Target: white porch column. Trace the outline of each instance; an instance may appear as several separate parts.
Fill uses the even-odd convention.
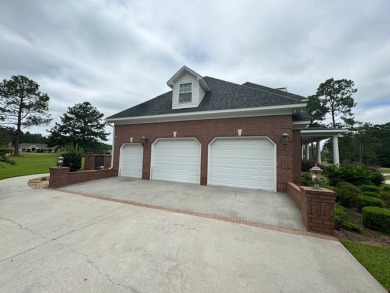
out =
[[[321,165],[321,152],[320,145],[320,141],[317,141],[316,144],[317,153],[316,158],[317,156],[316,161],[319,165],[320,163]]]
[[[306,144],[306,160],[309,160],[310,158],[309,144]]]
[[[334,135],[333,138],[333,163],[335,166],[339,166],[340,162],[339,161],[339,154],[338,139],[338,135]]]

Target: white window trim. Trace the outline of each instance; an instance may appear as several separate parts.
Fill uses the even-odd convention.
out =
[[[178,103],[181,104],[185,104],[192,103],[193,101],[193,82],[184,82],[184,83],[180,83],[178,89]],[[184,102],[180,102],[180,94],[184,94],[186,93],[191,93],[191,100],[189,101]],[[191,84],[191,91],[184,92],[180,92],[180,86],[183,84],[183,85],[186,84]]]

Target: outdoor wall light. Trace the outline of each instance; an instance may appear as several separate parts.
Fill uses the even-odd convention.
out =
[[[177,135],[177,131],[173,131],[173,136],[175,139]]]
[[[64,157],[63,156],[59,156],[58,158],[57,156],[57,166],[58,168],[62,167],[64,161]]]
[[[148,139],[147,137],[143,136],[141,138],[141,144],[144,145],[147,143]]]
[[[320,189],[319,184],[321,182],[321,178],[323,170],[318,167],[316,163],[315,166],[310,169],[310,173],[312,178],[312,180],[314,184],[313,188],[316,189]]]
[[[130,143],[134,142],[133,141],[133,137],[130,137]]]
[[[239,137],[240,136],[242,135],[242,129],[237,129],[237,133]]]
[[[281,136],[281,138],[282,144],[286,145],[288,143],[288,139],[289,137],[288,133],[283,133]]]

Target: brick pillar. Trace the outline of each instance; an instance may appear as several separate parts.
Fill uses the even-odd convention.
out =
[[[300,188],[305,200],[305,204],[302,210],[303,221],[308,231],[315,232],[323,234],[334,235],[335,224],[334,219],[334,206],[336,198],[336,193],[330,190],[326,189],[314,189],[310,187],[302,186]]]
[[[50,167],[50,174],[49,187],[52,188],[57,188],[62,187],[68,185],[70,168],[68,167],[59,167],[61,168],[56,167],[52,167],[51,169]]]
[[[95,168],[95,158],[93,153],[85,153],[84,170],[94,170]]]

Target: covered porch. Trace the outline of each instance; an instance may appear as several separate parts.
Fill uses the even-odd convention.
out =
[[[333,163],[336,167],[340,164],[339,151],[338,138],[349,131],[346,129],[341,129],[319,128],[306,128],[301,130],[302,148],[302,158],[310,159],[314,159],[319,164],[321,164],[321,141],[327,139],[332,138],[333,146]],[[316,143],[316,153],[314,158],[310,157],[309,145]],[[306,153],[304,153],[303,146],[306,146]]]

